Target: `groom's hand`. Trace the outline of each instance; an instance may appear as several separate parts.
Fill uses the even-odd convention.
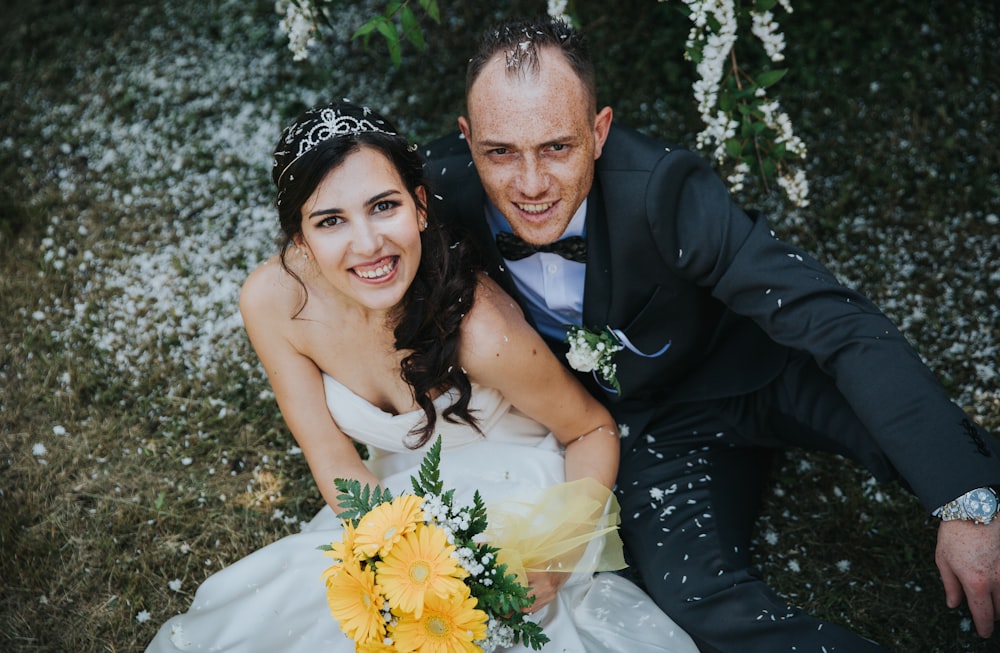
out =
[[[942,521],[939,527],[935,559],[942,577],[948,608],[957,608],[965,597],[979,636],[984,638],[992,636],[995,622],[1000,618],[1000,519],[996,519],[986,526],[965,520]]]
[[[524,609],[524,612],[533,613],[538,611],[554,599],[570,574],[561,572],[528,572],[529,595],[534,596],[535,600],[532,605]]]

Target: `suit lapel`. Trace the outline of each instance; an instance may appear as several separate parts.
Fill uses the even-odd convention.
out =
[[[608,324],[610,305],[611,273],[611,259],[608,220],[603,201],[603,195],[596,177],[588,198],[586,222],[588,255],[585,276],[583,308],[583,327],[602,328]]]

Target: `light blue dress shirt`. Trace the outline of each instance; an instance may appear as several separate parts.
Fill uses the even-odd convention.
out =
[[[558,254],[539,252],[517,261],[505,261],[517,288],[525,300],[540,332],[561,341],[565,338],[567,325],[582,326],[582,311],[585,274],[585,264],[566,260]],[[561,238],[573,236],[585,236],[585,221],[587,200],[585,200],[574,215]],[[501,231],[512,232],[510,225],[494,205],[487,201],[486,218],[494,236]]]

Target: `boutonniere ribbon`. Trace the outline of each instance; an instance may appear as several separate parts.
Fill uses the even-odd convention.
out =
[[[599,385],[607,391],[617,395],[622,390],[616,376],[618,366],[613,359],[616,353],[624,348],[635,354],[645,358],[655,358],[661,356],[670,348],[672,341],[668,341],[659,351],[650,354],[642,352],[631,342],[622,330],[607,327],[599,331],[577,326],[570,326],[567,331],[566,340],[570,347],[566,357],[571,368],[581,372],[592,372]]]

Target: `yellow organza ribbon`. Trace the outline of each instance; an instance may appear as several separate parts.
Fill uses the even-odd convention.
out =
[[[586,478],[549,487],[528,499],[510,499],[488,504],[487,509],[489,524],[483,539],[500,549],[498,560],[507,565],[508,572],[517,574],[521,583],[526,585],[526,572],[549,572],[604,571],[626,568],[621,541],[617,531],[620,520],[618,503],[611,491],[593,479]]]

